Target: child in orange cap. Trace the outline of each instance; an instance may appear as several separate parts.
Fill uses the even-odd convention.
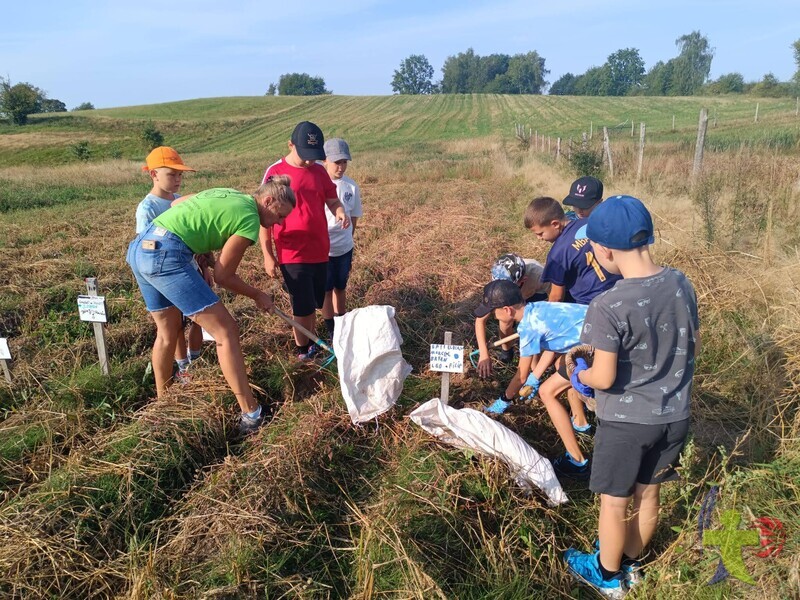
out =
[[[179,154],[172,147],[160,146],[150,152],[142,169],[149,174],[152,181],[152,189],[139,204],[136,210],[136,234],[142,233],[154,219],[167,210],[175,199],[179,198],[183,174],[188,171],[195,172],[195,170],[185,165]],[[188,343],[183,335],[179,335],[175,353],[176,369],[175,378],[178,382],[187,383],[189,379],[188,368],[191,362],[200,357],[202,345],[202,328],[194,322],[190,322],[188,330]],[[186,325],[186,319],[181,321],[181,329]]]

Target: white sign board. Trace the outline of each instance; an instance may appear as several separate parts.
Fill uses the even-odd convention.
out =
[[[458,373],[463,373],[464,364],[463,357],[463,346],[438,344],[432,344],[430,347],[430,371]]]
[[[78,308],[81,321],[92,322],[107,323],[105,296],[98,296],[78,295]]]
[[[10,360],[12,359],[11,355],[6,338],[0,338],[0,360]]]

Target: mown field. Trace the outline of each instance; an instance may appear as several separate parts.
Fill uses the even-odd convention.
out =
[[[800,308],[797,302],[800,279],[800,131],[793,101],[760,100],[758,124],[751,99],[556,98],[473,95],[420,97],[226,98],[33,117],[25,128],[0,127],[0,334],[11,346],[13,383],[0,385],[0,598],[592,598],[565,574],[560,556],[568,546],[590,547],[596,535],[597,503],[584,484],[564,483],[572,502],[556,509],[514,487],[503,465],[440,445],[405,418],[412,409],[439,393],[439,377],[427,370],[428,345],[452,330],[455,342],[474,347],[471,313],[495,255],[511,250],[543,260],[548,249],[522,228],[522,210],[535,195],[564,196],[576,172],[563,158],[522,147],[514,137],[514,123],[523,123],[545,135],[579,138],[583,131],[611,128],[616,177],[606,177],[607,193],[632,193],[644,199],[656,217],[658,260],[685,270],[698,290],[704,345],[697,371],[691,442],[683,460],[683,481],[665,487],[662,520],[648,560],[647,577],[631,598],[791,598],[800,595],[800,398]],[[154,331],[124,259],[136,205],[148,189],[141,132],[151,122],[198,172],[184,179],[184,193],[219,185],[253,191],[265,167],[282,154],[294,123],[305,118],[319,123],[327,135],[347,137],[355,156],[349,172],[362,186],[366,215],[360,223],[350,298],[354,307],[386,303],[396,307],[405,357],[415,368],[395,409],[367,427],[351,425],[333,372],[317,372],[292,361],[288,328],[242,299],[223,296],[239,321],[252,384],[272,411],[272,421],[258,435],[239,444],[231,436],[237,410],[216,364],[214,348],[207,347],[189,386],[174,387],[169,399],[157,402],[147,368]],[[715,548],[703,548],[697,532],[701,502],[714,484],[720,489],[711,525],[718,528],[721,510],[737,510],[748,527],[757,516],[780,519],[788,536],[780,555],[762,559],[749,547],[742,554],[755,586],[733,579],[707,586],[720,558]],[[90,325],[78,321],[76,303],[87,276],[95,276],[109,306],[110,378],[100,374]],[[551,459],[562,451],[545,411],[535,405],[512,409],[501,421]],[[451,383],[452,404],[477,407],[491,400],[511,372],[500,370],[496,381],[480,381],[471,370]],[[699,107],[718,120],[709,130],[704,176],[689,185]],[[648,141],[643,179],[635,183],[635,150],[630,135],[630,121],[647,123]],[[240,270],[247,281],[270,288],[258,250],[249,250]],[[87,140],[90,160],[80,160],[73,146]]]

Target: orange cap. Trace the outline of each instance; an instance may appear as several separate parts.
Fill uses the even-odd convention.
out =
[[[161,146],[152,150],[148,155],[146,159],[146,163],[141,170],[146,172],[157,168],[166,167],[181,171],[196,171],[185,165],[183,161],[177,152],[172,147]]]

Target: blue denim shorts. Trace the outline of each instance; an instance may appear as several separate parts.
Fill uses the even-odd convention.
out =
[[[352,266],[353,248],[349,251],[342,255],[334,257],[329,257],[327,272],[326,293],[335,289],[344,290],[347,284]]]
[[[132,270],[149,312],[156,312],[175,306],[186,316],[191,316],[219,302],[219,298],[208,285],[197,270],[191,249],[175,234],[152,223],[129,244],[126,259]]]

